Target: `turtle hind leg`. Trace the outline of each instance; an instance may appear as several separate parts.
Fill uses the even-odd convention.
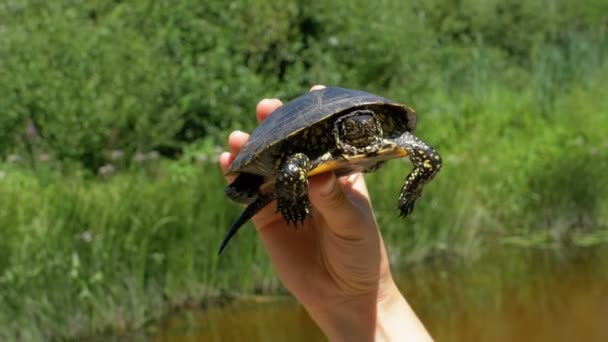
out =
[[[406,178],[405,183],[399,195],[398,202],[401,217],[406,217],[412,212],[415,202],[420,196],[424,185],[430,181],[435,176],[442,166],[442,160],[440,154],[434,149],[410,133],[408,131],[396,140],[397,144],[408,151],[409,157],[415,167]]]
[[[249,204],[255,201],[259,195],[259,188],[264,182],[264,177],[252,174],[240,173],[234,181],[227,186],[224,191],[226,196],[237,203],[244,204]]]
[[[302,153],[297,153],[288,157],[282,162],[277,176],[276,183],[277,211],[280,212],[288,224],[293,222],[296,227],[299,222],[302,223],[306,217],[311,211],[311,207],[308,195],[308,171],[312,168],[312,164],[308,157]]]

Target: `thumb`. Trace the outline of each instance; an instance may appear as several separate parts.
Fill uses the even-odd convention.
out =
[[[333,172],[320,174],[310,178],[310,197],[312,204],[317,210],[332,231],[336,234],[343,237],[354,238],[361,237],[361,232],[356,228],[361,227],[368,227],[369,221],[373,222],[374,218],[369,201],[365,193],[359,193],[350,189],[348,185],[342,186]],[[355,179],[362,181],[361,177]]]

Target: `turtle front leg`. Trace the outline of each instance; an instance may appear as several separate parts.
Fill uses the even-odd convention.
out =
[[[442,160],[440,154],[434,149],[410,133],[406,132],[396,140],[396,144],[408,151],[408,155],[414,166],[414,168],[406,178],[405,183],[400,193],[398,200],[398,206],[402,217],[408,216],[412,211],[414,207],[414,203],[421,194],[423,186],[431,180],[435,176],[442,166]]]
[[[311,211],[311,207],[308,195],[308,179],[307,174],[312,167],[312,163],[308,157],[302,153],[297,153],[290,156],[283,161],[279,169],[276,182],[277,209],[282,215],[288,224],[293,223],[297,227],[298,221],[302,223],[306,217]]]

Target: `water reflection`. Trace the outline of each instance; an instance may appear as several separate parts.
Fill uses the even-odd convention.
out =
[[[597,247],[592,249],[580,249],[563,252],[513,249],[496,251],[471,263],[436,261],[395,273],[401,289],[437,341],[608,341],[608,247]],[[239,302],[168,320],[161,333],[151,341],[157,342],[216,341],[325,341],[324,337],[302,308],[289,298],[254,302]]]
[[[443,268],[420,267],[407,273],[401,280],[402,289],[437,341],[608,341],[608,247],[566,252],[509,250],[497,252],[472,264],[462,264],[455,267]]]
[[[309,317],[305,310],[290,298],[276,298],[268,300],[244,301],[230,304],[226,306],[210,308],[202,312],[191,313],[185,317],[168,321],[163,329],[162,334],[152,341],[159,342],[179,342],[212,341],[216,342],[249,341],[325,341],[323,335]]]

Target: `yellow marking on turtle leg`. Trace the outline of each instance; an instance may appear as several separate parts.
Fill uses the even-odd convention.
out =
[[[434,177],[441,167],[441,158],[438,152],[414,136],[410,133],[406,133],[396,140],[398,144],[411,151],[410,158],[415,167],[406,178],[404,185],[400,193],[398,203],[401,216],[408,216],[412,211],[417,198],[420,197],[423,187],[427,183]]]
[[[312,165],[308,157],[302,153],[297,153],[286,158],[281,165],[278,171],[275,185],[277,200],[277,209],[282,215],[288,224],[293,223],[297,226],[298,223],[302,223],[311,210],[308,194],[308,181],[307,174]]]

